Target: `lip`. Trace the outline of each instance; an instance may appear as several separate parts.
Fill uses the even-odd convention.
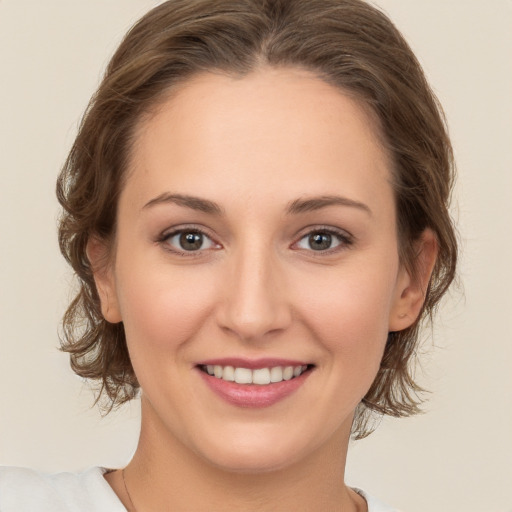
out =
[[[196,370],[207,386],[219,397],[228,403],[237,407],[246,408],[262,408],[269,407],[283,400],[291,395],[301,387],[312,372],[312,365],[302,361],[283,359],[265,358],[254,360],[249,360],[241,358],[224,358],[220,359],[211,359],[198,363]],[[280,366],[299,366],[307,365],[308,369],[299,376],[286,381],[264,385],[246,384],[239,384],[214,377],[199,368],[207,365],[231,366],[252,369]]]

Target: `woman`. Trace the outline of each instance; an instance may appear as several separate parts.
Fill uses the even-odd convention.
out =
[[[371,433],[371,413],[405,416],[418,412],[419,401],[411,367],[421,319],[429,316],[454,277],[457,245],[447,208],[453,179],[451,149],[440,110],[409,47],[384,14],[360,0],[171,0],[154,9],[134,26],[114,56],[84,118],[81,128],[58,182],[58,197],[64,209],[59,234],[61,249],[81,280],[81,290],[65,314],[65,348],[78,375],[98,380],[112,407],[141,394],[142,422],[138,449],[126,469],[96,468],[80,475],[43,476],[26,470],[3,469],[0,487],[0,510],[149,510],[309,510],[392,511],[366,493],[343,485],[348,441]]]

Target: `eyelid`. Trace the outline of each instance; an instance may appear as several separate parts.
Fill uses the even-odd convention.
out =
[[[343,229],[327,225],[315,225],[313,226],[309,226],[305,228],[296,236],[296,240],[291,247],[293,248],[306,237],[316,233],[325,233],[337,237],[340,243],[334,247],[324,250],[317,251],[310,249],[297,248],[297,249],[313,253],[318,256],[335,253],[336,252],[341,251],[350,247],[355,243],[355,237],[350,233]]]
[[[222,245],[217,241],[215,236],[205,227],[195,224],[184,224],[165,229],[154,242],[165,246],[165,250],[174,254],[190,257],[199,256],[206,252],[221,249]],[[314,253],[318,256],[330,254],[349,248],[355,241],[355,237],[350,233],[343,229],[328,225],[312,225],[302,229],[295,237],[295,241],[291,244],[290,248]],[[211,240],[214,247],[206,249],[200,249],[196,251],[182,251],[172,246],[168,242],[169,239],[176,235],[187,231],[199,233]],[[308,236],[315,233],[326,233],[337,237],[340,243],[334,247],[324,250],[315,251],[312,249],[304,249],[296,247],[298,243]]]
[[[188,224],[186,225],[182,225],[174,226],[165,230],[157,237],[156,242],[164,247],[167,251],[181,256],[192,257],[197,257],[206,252],[222,248],[222,246],[210,232],[207,228],[193,224]],[[210,240],[215,247],[205,249],[201,249],[194,251],[184,251],[171,245],[168,241],[175,236],[182,233],[186,233],[187,232],[194,232],[199,233]]]

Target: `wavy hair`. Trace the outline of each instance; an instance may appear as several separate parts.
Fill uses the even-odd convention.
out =
[[[392,159],[400,260],[413,274],[415,266],[415,242],[427,226],[436,234],[439,250],[421,314],[412,326],[402,331],[390,333],[380,368],[373,384],[357,409],[352,431],[353,437],[360,438],[372,431],[371,412],[399,417],[419,413],[421,390],[414,377],[414,365],[421,320],[430,317],[455,276],[457,245],[454,227],[448,210],[454,177],[453,155],[442,110],[408,44],[385,14],[362,0],[170,0],[154,8],[132,27],[111,59],[103,78],[84,115],[77,136],[57,182],[57,197],[63,209],[59,226],[59,248],[78,276],[79,290],[63,317],[62,349],[70,354],[72,369],[80,376],[100,382],[98,397],[106,396],[108,410],[136,396],[139,386],[131,365],[122,324],[110,324],[103,318],[86,247],[91,235],[110,242],[115,234],[117,201],[122,187],[138,122],[174,87],[201,72],[218,71],[242,78],[262,65],[274,67],[289,66],[310,70],[326,82],[357,97],[378,119],[384,144]]]

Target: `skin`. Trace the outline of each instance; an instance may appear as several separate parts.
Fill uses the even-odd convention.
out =
[[[118,225],[110,264],[101,265],[109,245],[92,238],[88,247],[105,318],[111,322],[123,321],[132,363],[142,389],[142,426],[138,450],[124,474],[137,511],[182,511],[367,510],[364,499],[342,484],[353,412],[371,385],[378,370],[388,332],[408,328],[419,313],[436,254],[435,236],[427,230],[418,244],[418,277],[414,282],[399,262],[390,160],[380,144],[375,121],[357,101],[305,71],[293,68],[262,68],[241,79],[213,73],[199,74],[164,101],[157,112],[139,126],[128,176],[118,204]],[[298,391],[271,406],[258,409],[241,408],[221,400],[204,383],[196,366],[199,361],[221,357],[279,357],[312,363],[315,367]],[[200,250],[185,252],[170,232],[195,228],[207,232]],[[161,200],[164,194],[191,196],[216,203],[219,212],[200,211],[181,201]],[[133,510],[119,471],[105,476],[128,510]],[[314,251],[308,235],[326,232],[331,231],[332,248]],[[289,211],[296,202],[335,196],[345,199],[312,203],[301,211]]]

